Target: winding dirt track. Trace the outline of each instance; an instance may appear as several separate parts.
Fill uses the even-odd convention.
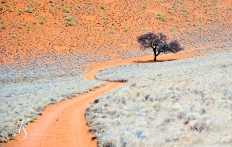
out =
[[[6,144],[2,144],[3,147],[65,147],[63,146],[70,147],[92,147],[97,146],[96,140],[91,141],[92,133],[88,133],[88,127],[85,120],[84,114],[87,106],[97,98],[98,98],[112,90],[117,88],[120,86],[124,85],[124,83],[107,82],[106,85],[89,92],[82,95],[78,95],[72,99],[66,100],[54,105],[47,107],[44,111],[42,116],[37,120],[33,123],[30,123],[28,129],[26,129],[27,134],[27,138],[25,140],[21,140],[25,135],[23,131],[20,135],[18,135],[16,141],[11,141]],[[95,69],[86,74],[84,78],[91,80],[95,80],[94,76],[96,72],[101,69]]]
[[[26,129],[27,134],[27,138],[25,140],[21,140],[25,136],[24,132],[23,132],[17,136],[17,140],[11,141],[5,144],[0,144],[4,147],[67,147],[94,147],[98,145],[96,140],[91,141],[92,133],[88,133],[88,127],[85,120],[84,114],[87,106],[97,98],[98,98],[112,90],[124,85],[124,83],[107,82],[106,85],[89,92],[82,95],[78,95],[71,99],[66,100],[54,105],[48,107],[44,110],[42,115],[34,123],[30,123],[28,129]],[[109,61],[102,63],[92,63],[90,67],[94,67],[89,72],[85,74],[84,78],[90,80],[96,80],[94,76],[96,72],[102,69],[109,67],[114,66],[131,63],[148,63],[154,56],[148,56],[146,57],[140,57],[128,59],[120,60]],[[192,57],[198,54],[186,54],[182,55],[178,54],[173,54],[171,55],[160,55],[160,61],[171,60],[183,59]],[[202,53],[198,53],[199,56]]]

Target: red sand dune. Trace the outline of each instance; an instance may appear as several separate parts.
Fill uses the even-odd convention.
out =
[[[221,25],[226,30],[227,26],[231,26],[231,12],[232,4],[230,0],[217,1],[207,1],[203,2],[198,0],[190,1],[186,0],[169,2],[162,0],[152,1],[154,0],[137,0],[131,1],[125,0],[121,1],[111,0],[93,0],[89,1],[69,0],[60,1],[54,0],[39,0],[7,1],[0,3],[0,13],[1,27],[5,26],[7,29],[0,29],[1,34],[0,39],[0,64],[11,64],[9,63],[25,64],[30,59],[38,59],[43,58],[46,54],[51,53],[57,55],[67,55],[73,53],[85,53],[97,57],[120,56],[119,52],[127,49],[132,50],[140,50],[136,41],[137,36],[151,31],[156,32],[161,31],[167,34],[171,37],[175,36],[177,38],[181,35],[187,35],[189,36],[204,33],[204,34],[211,33],[210,26]],[[73,16],[75,26],[65,26],[67,16]],[[165,21],[156,19],[158,12],[164,14],[166,19]],[[183,30],[188,33],[182,34]]]

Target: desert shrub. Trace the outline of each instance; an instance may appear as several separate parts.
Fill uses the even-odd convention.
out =
[[[22,29],[23,27],[24,26],[20,25],[19,24],[18,29]]]
[[[166,16],[162,13],[158,13],[156,17],[156,19],[158,19],[162,21],[166,21]]]
[[[201,21],[203,20],[203,18],[198,16],[197,18],[196,16],[196,20]]]
[[[169,29],[172,33],[175,29],[174,27],[169,27]]]
[[[168,12],[171,13],[173,12],[173,8],[172,7],[168,7]]]
[[[106,7],[104,6],[99,6],[99,9],[102,10],[106,10]]]
[[[126,28],[122,31],[124,32],[128,32],[129,30],[129,28]]]
[[[7,6],[6,11],[11,12],[12,12],[12,8],[9,6]]]
[[[10,36],[14,39],[16,39],[16,35],[14,35]]]
[[[76,24],[74,18],[72,16],[68,16],[68,18],[67,16],[65,20],[68,22],[65,22],[65,26],[76,26]]]
[[[1,30],[5,30],[6,28],[6,26],[1,26]]]
[[[21,15],[23,12],[23,10],[19,10],[18,13],[18,15]]]
[[[28,6],[25,10],[25,12],[29,13],[33,13],[33,10],[29,7]]]
[[[104,20],[108,20],[110,19],[106,16],[104,16],[103,18]]]
[[[69,9],[68,8],[64,8],[63,11],[65,13],[69,13]]]

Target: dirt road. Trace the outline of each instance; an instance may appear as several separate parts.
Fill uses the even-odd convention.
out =
[[[39,119],[32,123],[30,123],[28,129],[26,129],[27,135],[26,140],[22,140],[25,136],[24,130],[21,130],[22,133],[17,136],[17,140],[9,141],[11,142],[1,145],[4,147],[64,147],[62,146],[71,147],[92,147],[97,146],[96,140],[91,141],[92,133],[88,133],[88,127],[85,120],[84,114],[87,106],[97,98],[98,98],[112,90],[117,88],[123,85],[123,83],[119,83],[107,82],[106,85],[89,92],[82,95],[78,95],[72,99],[66,100],[54,105],[47,107],[39,118]],[[98,70],[95,69],[86,74],[85,78],[91,80],[95,80],[94,75]]]
[[[66,100],[54,105],[50,106],[45,109],[40,117],[34,122],[29,124],[29,126],[26,130],[27,134],[27,138],[24,140],[20,140],[25,137],[25,133],[23,132],[17,136],[17,140],[10,141],[9,143],[1,144],[1,146],[6,147],[64,147],[62,146],[71,147],[73,146],[78,147],[92,147],[97,146],[97,140],[91,141],[92,134],[88,132],[88,127],[85,120],[84,114],[87,106],[96,99],[107,93],[112,90],[124,85],[124,83],[119,83],[107,82],[106,85],[88,92],[82,95],[78,95],[71,99]],[[146,63],[151,60],[154,56],[149,56],[145,57],[140,57],[122,60],[115,61],[109,61],[102,63],[93,63],[90,65],[92,68],[89,72],[85,74],[84,78],[90,80],[96,80],[94,76],[96,72],[102,69],[113,66],[132,63]],[[170,60],[171,59],[175,60],[189,58],[198,55],[196,54],[188,54],[190,53],[182,55],[180,54],[165,55],[161,55],[159,58],[160,61]]]

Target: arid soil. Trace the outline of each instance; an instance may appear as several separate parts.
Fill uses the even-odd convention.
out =
[[[11,0],[3,0],[0,4],[0,33],[0,46],[1,50],[0,59],[0,64],[5,65],[14,64],[21,68],[27,65],[33,66],[37,65],[42,66],[56,64],[57,67],[61,67],[65,64],[70,67],[73,62],[96,61],[102,61],[114,58],[126,58],[141,55],[136,40],[137,36],[151,31],[154,32],[162,31],[171,38],[178,38],[184,47],[188,48],[218,43],[227,41],[231,39],[231,30],[232,4],[230,0],[217,1],[209,0],[204,1],[198,0],[191,1],[185,0],[176,0],[172,1],[166,0],[135,0],[131,1],[125,0],[120,1],[112,0],[91,0],[87,1],[73,0],[66,0],[62,1],[54,0],[25,0],[21,1]]]

